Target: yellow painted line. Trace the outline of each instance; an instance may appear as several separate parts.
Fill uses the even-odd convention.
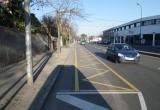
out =
[[[83,67],[92,66],[100,64],[101,63],[94,63],[96,64],[92,64],[82,65],[78,67]]]
[[[75,91],[79,91],[79,81],[77,67],[78,67],[77,60],[77,56],[76,43],[75,46]]]
[[[101,75],[105,74],[110,71],[107,70],[106,71],[98,73],[94,75],[84,78],[86,79],[81,79],[85,81],[89,79],[94,78]]]
[[[89,67],[82,67],[80,68],[85,68],[98,70],[106,70],[104,69],[100,69]]]
[[[115,71],[110,67],[103,62],[93,54],[92,54],[89,50],[85,49],[94,57],[107,68],[115,75],[125,83],[130,87],[136,91],[139,91],[135,86],[130,83],[124,78]]]
[[[110,87],[118,89],[126,90],[130,90],[132,89],[122,87],[109,84],[106,84],[94,81],[90,80],[90,82],[95,84],[103,86]]]

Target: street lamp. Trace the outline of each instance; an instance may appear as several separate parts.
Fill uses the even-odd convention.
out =
[[[140,24],[140,33],[141,43],[142,45],[142,40],[143,38],[142,33],[141,29],[142,31],[141,26],[142,28],[142,5],[138,3],[137,2],[137,7],[138,5],[141,9],[141,13]]]

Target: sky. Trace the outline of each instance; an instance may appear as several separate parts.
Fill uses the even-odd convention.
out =
[[[81,0],[81,5],[84,12],[87,16],[86,17],[87,20],[79,19],[75,19],[74,22],[78,31],[78,35],[84,33],[88,35],[98,35],[102,34],[103,30],[125,23],[136,19],[140,18],[141,11],[139,6],[137,6],[137,3],[141,4],[141,5],[143,9],[143,17],[151,16],[156,15],[160,15],[160,0]],[[49,8],[45,8],[42,10],[32,10],[40,20],[42,18],[40,17],[44,14],[51,14],[51,10],[53,10]]]

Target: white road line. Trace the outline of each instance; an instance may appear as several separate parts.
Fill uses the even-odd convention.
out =
[[[92,103],[78,98],[70,95],[56,95],[56,98],[64,102],[72,105],[83,110],[108,110],[110,109],[106,108],[103,107]]]
[[[141,106],[141,110],[147,110],[147,107],[143,96],[142,92],[138,92],[138,95]]]
[[[75,95],[82,95],[86,94],[84,95],[95,94],[112,94],[110,95],[117,94],[125,94],[123,95],[128,94],[137,94],[140,102],[141,110],[147,110],[147,107],[143,96],[142,92],[58,92],[57,95],[58,96]],[[70,100],[65,101],[67,100],[64,101],[68,102]],[[77,100],[72,100],[73,102]],[[85,110],[89,110],[91,109],[87,109]],[[61,98],[60,100],[62,100]]]

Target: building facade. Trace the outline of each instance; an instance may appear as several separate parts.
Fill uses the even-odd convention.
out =
[[[145,18],[135,20],[118,26],[108,29],[104,31],[103,32],[103,41],[119,43],[127,43],[133,45],[150,45],[154,46],[156,45],[160,45],[160,15],[156,15],[158,16],[143,17]]]

